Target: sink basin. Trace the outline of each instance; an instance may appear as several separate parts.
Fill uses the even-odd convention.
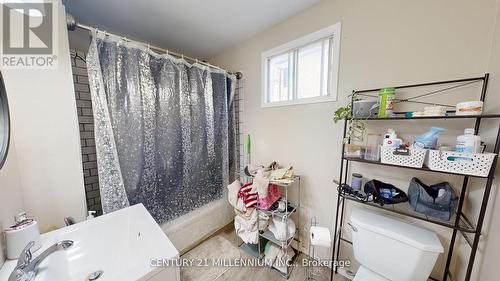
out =
[[[69,281],[76,280],[80,281],[89,280],[103,281],[162,280],[180,280],[179,267],[151,267],[152,259],[178,259],[180,254],[142,204],[138,204],[100,217],[56,230],[42,235],[41,240],[43,245],[41,249],[33,253],[34,258],[51,245],[59,241],[66,240],[74,241],[73,246],[63,251],[55,252],[41,263],[39,272],[34,281],[54,281],[59,280]],[[6,281],[17,263],[16,259],[5,262],[0,272],[0,281]]]

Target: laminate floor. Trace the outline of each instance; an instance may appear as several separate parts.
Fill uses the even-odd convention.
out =
[[[232,227],[227,227],[205,241],[182,256],[183,259],[193,261],[195,266],[189,266],[181,267],[181,281],[211,281],[215,280],[219,281],[248,280],[275,281],[283,281],[285,279],[275,271],[268,267],[263,266],[259,267],[210,266],[212,261],[219,259],[224,260],[238,259],[236,258],[251,259],[252,257],[239,249],[238,244],[242,241],[238,239]],[[296,266],[293,270],[288,280],[293,281],[305,281],[308,268],[302,266],[302,259],[306,257],[304,254],[300,254],[296,261]],[[316,267],[317,274],[315,280],[320,281],[328,281],[330,277],[330,270],[326,267]],[[346,281],[349,280],[341,276],[335,276],[334,281]]]

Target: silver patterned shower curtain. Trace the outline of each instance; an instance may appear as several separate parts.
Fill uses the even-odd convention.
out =
[[[96,148],[102,205],[104,214],[142,202],[158,223],[164,223],[222,197],[224,188],[235,174],[236,160],[235,132],[233,98],[236,81],[233,75],[197,64],[191,64],[167,55],[160,55],[138,45],[94,31],[87,61],[94,113]]]

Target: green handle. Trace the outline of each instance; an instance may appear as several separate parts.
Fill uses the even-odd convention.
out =
[[[246,138],[244,148],[246,153],[249,154],[251,153],[251,136],[249,133]]]

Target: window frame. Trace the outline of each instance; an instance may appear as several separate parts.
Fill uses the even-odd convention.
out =
[[[317,103],[337,101],[338,97],[338,76],[340,53],[341,23],[340,22],[333,25],[294,40],[264,52],[261,55],[261,71],[262,75],[261,86],[261,108]],[[269,62],[271,58],[287,53],[295,51],[303,47],[321,40],[331,37],[330,46],[331,51],[329,53],[333,56],[329,59],[332,66],[328,74],[327,90],[328,94],[324,96],[319,96],[297,99],[297,83],[296,79],[298,61],[296,57],[294,63],[294,67],[291,71],[294,79],[293,84],[293,92],[288,94],[294,99],[284,101],[268,102],[269,86]]]

